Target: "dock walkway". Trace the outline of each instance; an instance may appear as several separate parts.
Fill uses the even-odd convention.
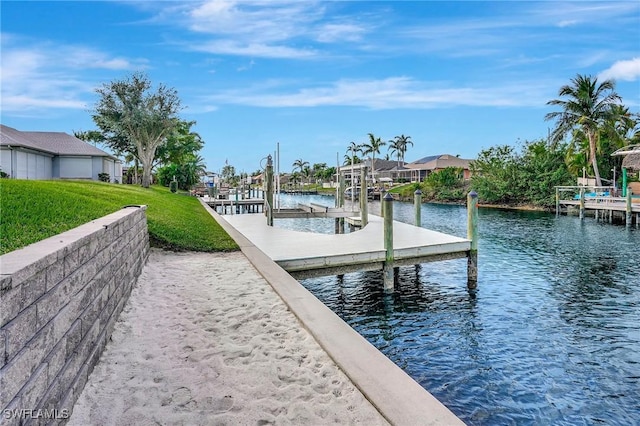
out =
[[[296,231],[267,226],[264,214],[246,214],[222,217],[228,223],[284,269],[297,278],[338,274],[367,270],[382,270],[385,259],[385,251],[383,239],[383,218],[370,214],[368,225],[359,231],[347,234],[321,234]],[[394,266],[410,265],[435,261],[467,257],[471,246],[470,240],[394,221],[393,228]]]

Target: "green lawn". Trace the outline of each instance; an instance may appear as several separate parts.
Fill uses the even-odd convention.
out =
[[[238,246],[204,209],[195,197],[171,193],[168,188],[156,186],[146,189],[132,185],[123,185],[84,181],[39,181],[0,179],[0,255],[9,252],[73,228],[116,211],[127,205],[147,205],[148,228],[152,246],[175,250],[212,251],[228,251],[237,250]]]

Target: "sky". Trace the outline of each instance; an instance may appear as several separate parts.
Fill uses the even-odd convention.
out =
[[[544,121],[545,114],[555,109],[545,103],[558,97],[558,90],[578,74],[616,80],[616,90],[632,112],[640,112],[640,1],[547,1],[266,1],[110,1],[42,2],[2,0],[1,5],[1,123],[25,131],[75,131],[96,129],[90,115],[98,99],[95,89],[111,81],[124,79],[136,72],[144,72],[153,83],[175,88],[182,102],[181,119],[197,121],[192,128],[206,143],[201,153],[209,171],[219,172],[226,163],[234,166],[237,172],[251,173],[264,165],[264,158],[280,147],[280,171],[290,171],[295,160],[332,165],[343,162],[349,142],[365,143],[370,132],[385,142],[399,135],[409,135],[414,145],[407,150],[406,161],[437,154],[451,154],[471,159],[494,145],[513,145],[546,137],[554,122]]]

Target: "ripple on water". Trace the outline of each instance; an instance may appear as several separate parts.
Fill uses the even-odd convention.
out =
[[[480,210],[479,279],[477,292],[466,291],[466,264],[463,259],[401,268],[395,294],[383,294],[381,274],[370,272],[348,274],[342,279],[327,277],[302,281],[316,296],[465,421],[472,425],[576,425],[636,425],[640,416],[640,258],[637,251],[640,241],[640,230],[545,214]],[[424,227],[465,237],[466,215],[464,207],[424,205],[422,221]],[[395,203],[394,214],[402,221],[413,222],[412,204]],[[331,220],[324,228],[327,233],[334,232]]]

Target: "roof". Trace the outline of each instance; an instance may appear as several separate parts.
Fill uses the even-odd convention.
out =
[[[385,160],[377,158],[375,160],[375,169],[376,173],[383,171],[390,171],[407,170],[402,166],[406,163],[400,162],[400,166],[398,169],[398,161],[394,160]],[[371,168],[371,159],[366,159],[362,161],[353,165],[354,170],[360,170],[364,166]],[[350,170],[352,166],[350,163],[348,163],[338,167],[339,170]]]
[[[397,170],[398,165],[398,161],[394,160],[387,160],[375,158],[375,170],[376,172],[383,171],[389,171],[394,169]],[[366,159],[366,164],[370,166],[370,161]]]
[[[464,159],[448,154],[442,154],[440,155],[428,156],[412,162],[405,165],[405,167],[410,169],[429,170],[443,169],[449,167],[458,167],[468,169],[472,160]]]
[[[117,159],[117,158],[94,146],[73,136],[63,132],[25,132],[0,124],[0,146],[7,146],[9,145],[22,147],[57,155],[84,156],[94,156],[107,157]]]
[[[640,170],[640,151],[637,153],[633,153],[626,155],[622,162],[622,167],[625,168],[629,169]]]

